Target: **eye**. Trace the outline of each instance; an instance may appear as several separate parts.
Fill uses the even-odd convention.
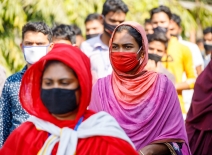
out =
[[[69,83],[67,82],[62,82],[61,84],[65,86],[69,85]]]
[[[44,43],[37,43],[37,45],[44,45]]]
[[[130,46],[127,46],[124,48],[128,49],[132,49],[134,47]]]
[[[52,82],[48,81],[47,81],[43,83],[47,86],[51,86],[52,84]]]
[[[119,46],[113,45],[112,44],[112,49],[117,49],[118,47]]]

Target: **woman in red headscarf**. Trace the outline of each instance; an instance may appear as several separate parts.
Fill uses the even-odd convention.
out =
[[[15,130],[13,132],[8,138],[0,151],[0,155],[18,155],[23,154],[34,155],[38,154],[57,155],[71,155],[75,154],[82,155],[91,155],[95,154],[108,155],[114,154],[125,155],[132,155],[137,154],[132,143],[118,124],[113,117],[104,112],[95,113],[86,109],[90,101],[91,89],[91,82],[90,63],[88,58],[77,48],[64,44],[56,44],[50,53],[49,53],[28,69],[22,80],[20,91],[20,100],[23,107],[31,116],[28,120]]]

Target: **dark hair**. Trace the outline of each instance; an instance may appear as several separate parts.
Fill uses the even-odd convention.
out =
[[[93,14],[89,14],[86,18],[84,23],[86,23],[90,21],[97,20],[101,20],[101,15],[97,13],[91,13]]]
[[[150,43],[154,41],[158,41],[164,43],[164,44],[167,49],[168,43],[168,38],[166,37],[166,33],[157,31],[152,34],[147,35],[148,41]]]
[[[147,19],[146,17],[144,24],[151,24],[151,19]]]
[[[209,33],[212,33],[212,27],[208,27],[203,30],[203,34],[205,35]]]
[[[48,39],[50,43],[52,40],[52,32],[51,28],[48,27],[46,23],[42,22],[29,22],[23,26],[22,31],[22,39],[24,39],[24,36],[27,31],[41,32],[42,33],[45,35],[48,35]]]
[[[135,39],[139,46],[139,49],[142,45],[142,36],[141,35],[137,30],[130,26],[126,25],[123,25],[119,26],[116,30],[116,32],[122,32],[123,30],[127,30],[130,35]]]
[[[71,24],[73,25],[70,25],[73,29],[76,35],[81,35],[82,37],[82,32],[80,28],[75,24]]]
[[[110,11],[115,12],[118,10],[120,10],[124,12],[126,14],[129,10],[127,5],[121,0],[106,0],[103,6],[102,16],[103,14],[104,16],[108,14]]]
[[[73,44],[77,43],[76,42],[76,36],[74,30],[70,25],[61,24],[59,25],[58,25],[52,29],[53,35],[53,37],[61,39],[68,40]]]
[[[160,7],[154,8],[151,10],[150,11],[150,19],[152,19],[153,15],[157,13],[163,12],[166,13],[170,20],[172,16],[172,14],[169,8],[163,5],[158,6]]]
[[[180,28],[181,26],[181,19],[179,15],[178,17],[178,15],[173,13],[172,16],[171,20],[172,19]]]

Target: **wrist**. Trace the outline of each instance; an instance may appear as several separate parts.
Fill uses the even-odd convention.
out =
[[[139,152],[140,155],[154,155],[154,151],[153,151],[154,149],[153,150],[151,145],[148,145],[141,149]],[[141,152],[143,152],[141,153]],[[143,154],[142,154],[143,153]]]

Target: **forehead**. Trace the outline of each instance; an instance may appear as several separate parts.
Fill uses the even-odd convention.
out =
[[[59,78],[66,77],[70,77],[74,76],[73,70],[66,65],[61,62],[54,62],[56,63],[52,62],[54,63],[49,64],[44,71],[43,76],[44,77],[55,77]]]
[[[85,26],[86,24],[86,27],[98,27],[98,26],[103,24],[98,20],[92,20],[87,22],[86,22]]]
[[[157,12],[159,13],[154,13],[151,20],[154,21],[170,21],[169,16],[164,12]]]
[[[105,16],[105,18],[116,20],[123,21],[125,19],[126,15],[123,11],[119,10],[118,10],[114,12],[112,11],[108,12]]]
[[[34,42],[38,41],[42,42],[40,41],[44,42],[48,41],[48,35],[44,35],[43,33],[39,32],[32,31],[29,31],[25,32],[23,39],[23,41],[30,41]]]
[[[136,43],[135,39],[129,34],[127,30],[123,30],[120,32],[115,32],[113,39],[113,43],[125,44],[126,43]]]
[[[207,40],[212,40],[212,33],[208,33],[204,35],[204,39]]]
[[[157,40],[150,42],[149,43],[149,47],[156,49],[165,50],[166,48],[165,44],[163,42],[159,41],[155,41]]]

